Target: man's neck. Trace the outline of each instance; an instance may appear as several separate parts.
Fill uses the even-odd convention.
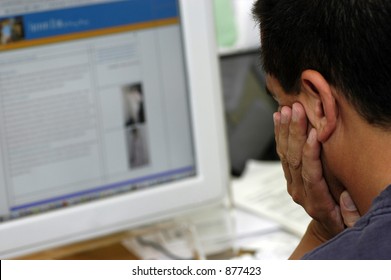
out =
[[[367,213],[373,201],[391,182],[391,133],[370,125],[364,121],[357,121],[344,131],[346,134],[344,138],[345,143],[344,145],[347,158],[343,181],[344,185],[349,192],[356,204],[361,214]]]

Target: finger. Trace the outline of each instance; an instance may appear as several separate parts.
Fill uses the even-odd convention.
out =
[[[289,166],[292,179],[293,186],[300,186],[300,189],[296,190],[301,192],[304,191],[301,186],[302,186],[302,172],[301,174],[303,147],[306,142],[307,138],[307,117],[304,110],[303,106],[299,103],[295,103],[292,107],[292,117],[289,128],[288,148],[287,153],[287,159]],[[291,191],[294,192],[294,190]]]
[[[290,183],[291,184],[292,179],[291,178],[288,161],[287,160],[288,141],[289,133],[289,126],[291,119],[291,108],[284,106],[281,110],[280,116],[281,116],[279,125],[278,129],[277,142],[277,152],[280,158],[283,168],[286,180],[289,186]]]
[[[333,233],[338,233],[344,229],[344,226],[339,207],[334,200],[330,192],[327,184],[323,176],[322,164],[320,158],[321,145],[317,140],[316,129],[311,129],[307,141],[304,146],[303,153],[302,174],[305,191],[307,197],[306,208],[308,214],[324,224]]]
[[[354,202],[347,191],[343,191],[340,197],[340,204],[341,212],[344,222],[344,224],[348,227],[353,227],[354,225],[357,221],[361,217]]]
[[[273,114],[274,130],[274,134],[276,145],[277,146],[278,146],[278,142],[279,128],[281,120],[281,114],[280,112],[276,112]]]
[[[280,138],[281,115],[281,113],[280,112],[276,112],[273,114],[274,128],[275,135],[276,149],[277,153],[281,161],[284,174],[286,180],[290,180],[289,167],[284,159],[286,159],[282,151],[281,153],[281,145],[279,140]]]
[[[309,133],[306,141],[303,148],[303,155],[302,160],[303,168],[302,173],[303,177],[306,181],[308,183],[308,187],[316,186],[318,184],[324,179],[323,176],[322,164],[320,158],[321,147],[319,142],[317,140],[317,134],[316,129],[312,128]]]

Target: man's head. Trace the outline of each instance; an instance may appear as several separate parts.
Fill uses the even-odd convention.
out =
[[[298,95],[305,84],[316,92],[318,90],[311,80],[302,79],[306,70],[313,70],[318,73],[334,90],[343,96],[368,123],[385,128],[390,128],[391,118],[391,1],[385,0],[258,0],[254,6],[254,14],[259,21],[261,28],[262,58],[265,71],[279,83],[284,92],[293,95]]]
[[[300,102],[308,120],[309,128],[315,128],[317,139],[322,144],[321,157],[324,176],[336,200],[343,188],[347,189],[357,204],[364,210],[368,208],[373,197],[391,181],[388,170],[391,153],[389,146],[391,139],[391,2],[387,0],[256,0],[253,12],[260,24],[261,32],[261,50],[264,69],[267,74],[266,85],[279,104],[291,106]],[[281,116],[285,115],[282,109]]]

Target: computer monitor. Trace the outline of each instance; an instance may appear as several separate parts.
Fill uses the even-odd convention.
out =
[[[211,0],[78,0],[56,1],[4,0],[0,7],[1,42],[0,47],[0,179],[0,258],[11,258],[58,246],[152,223],[177,215],[187,210],[221,202],[227,191],[229,170],[227,158],[221,90],[213,23]]]

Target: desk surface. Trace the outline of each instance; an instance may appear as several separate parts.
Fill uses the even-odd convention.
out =
[[[87,241],[43,251],[39,253],[28,255],[19,258],[17,259],[32,260],[47,260],[51,259],[66,260],[137,260],[138,257],[125,248],[120,242],[130,234],[128,233],[118,233],[115,234]]]
[[[242,211],[235,211],[234,216],[236,221],[235,223],[237,227],[235,240],[233,244],[235,249],[235,254],[239,257],[244,254],[251,254],[256,259],[287,259],[296,246],[299,241],[298,237],[280,230],[268,221]],[[64,260],[136,260],[142,258],[122,244],[125,239],[134,237],[136,233],[128,231],[69,245],[17,258],[27,260],[47,260],[51,259]],[[232,252],[226,251],[219,254],[212,255],[208,255],[208,259],[228,259],[234,257]]]

